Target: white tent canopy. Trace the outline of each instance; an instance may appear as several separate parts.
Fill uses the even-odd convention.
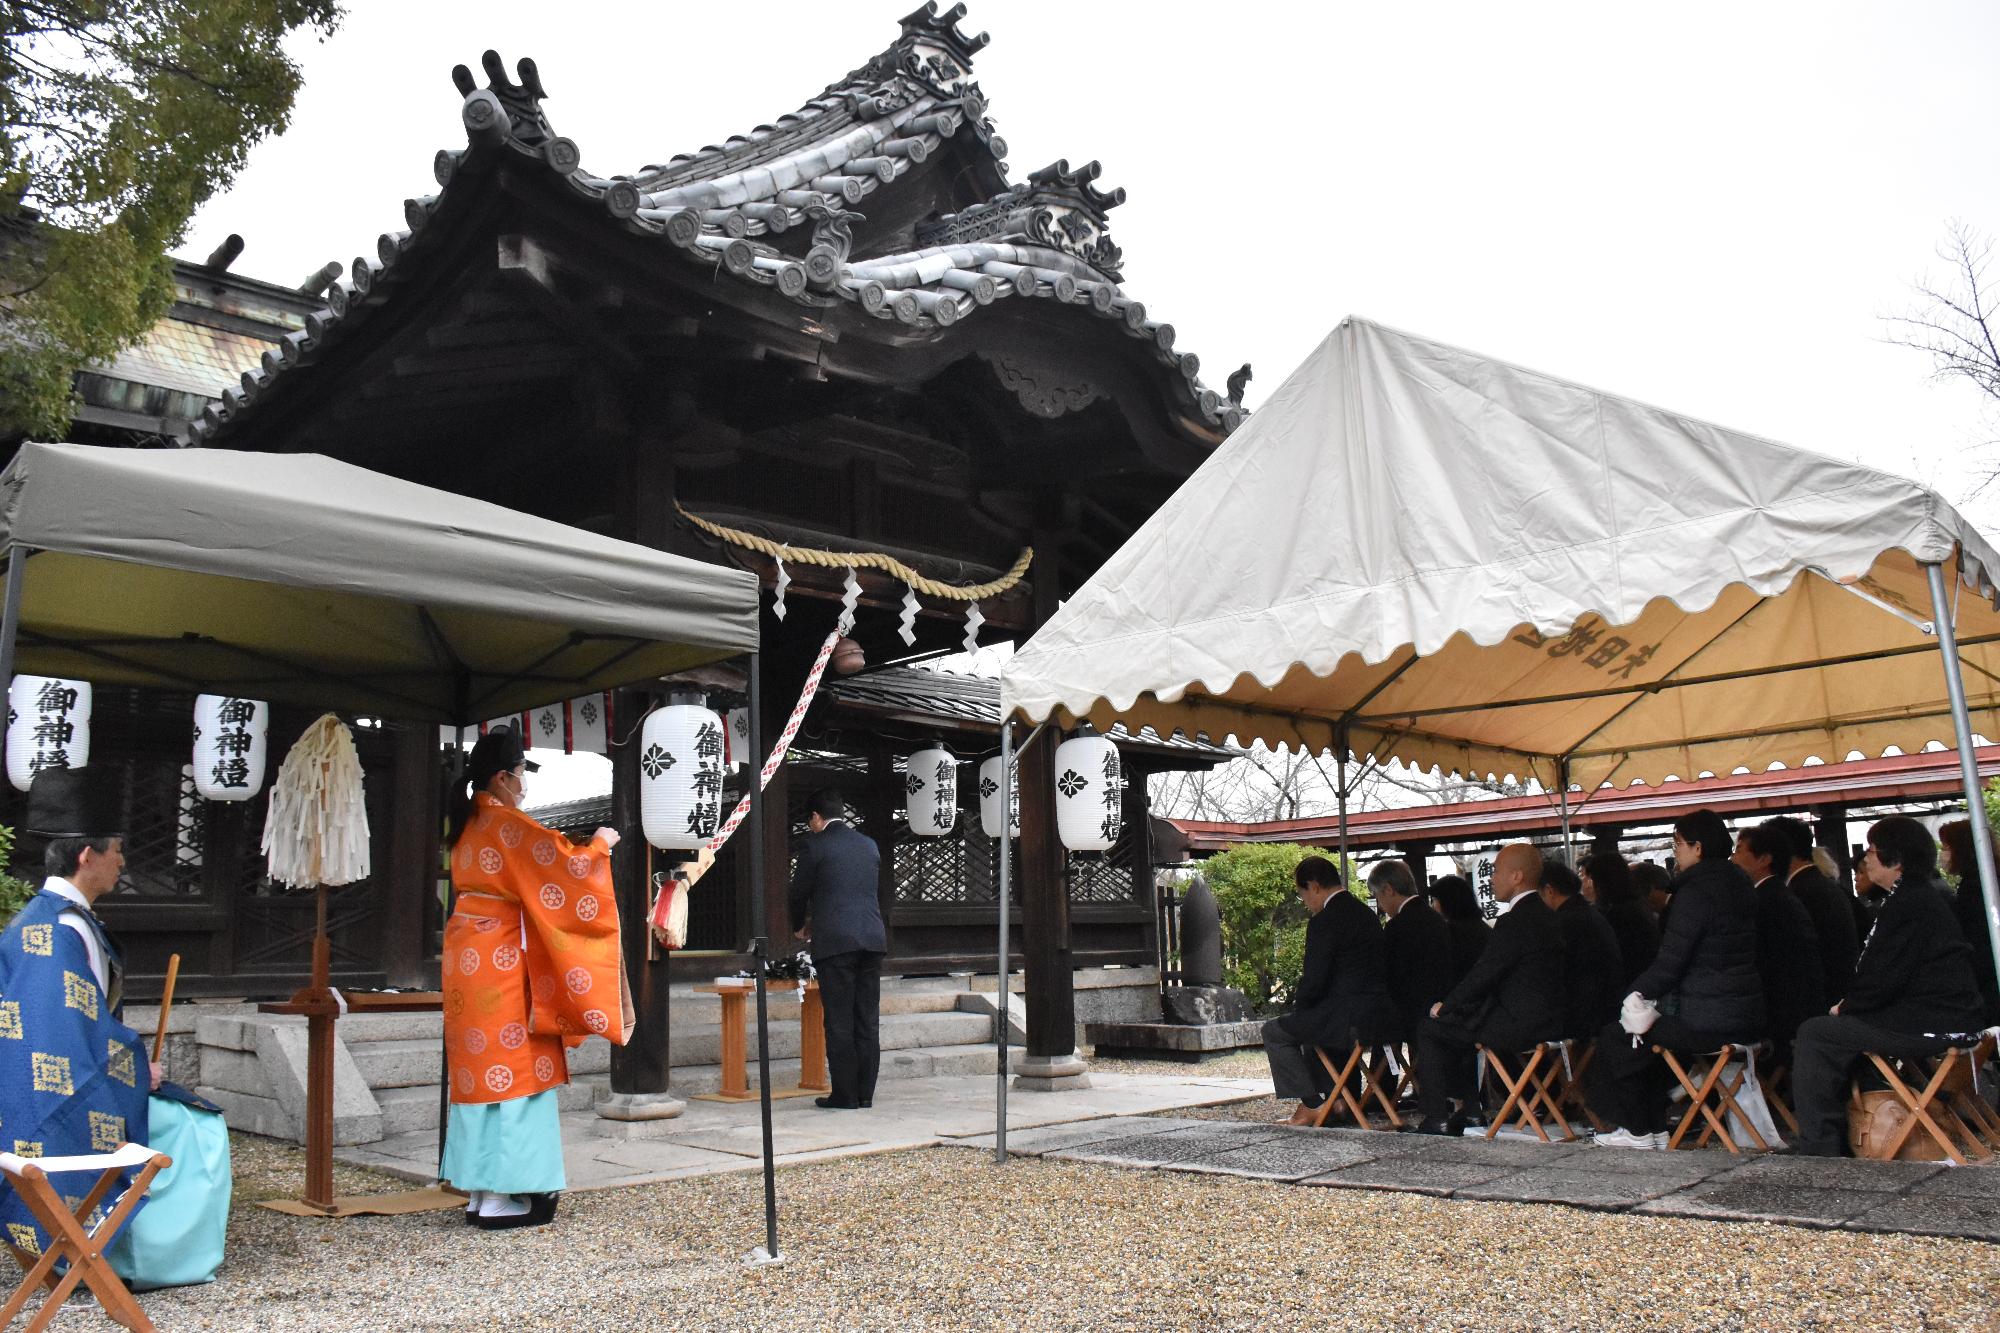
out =
[[[1375,755],[1469,774],[1534,776],[1548,786],[1658,780],[1953,740],[1925,564],[1945,565],[1975,730],[2000,737],[2000,628],[1993,548],[1934,492],[1904,479],[1691,419],[1349,318],[1005,666],[1002,689],[1008,715],[1133,725]]]

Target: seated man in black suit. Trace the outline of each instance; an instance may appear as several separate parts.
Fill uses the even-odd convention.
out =
[[[1774,1045],[1773,1066],[1789,1065],[1793,1038],[1801,1022],[1823,1014],[1839,997],[1827,993],[1817,933],[1807,908],[1782,877],[1790,862],[1791,842],[1767,822],[1738,832],[1732,860],[1751,877],[1756,895],[1757,963],[1765,998],[1768,1034]]]
[[[1310,1124],[1326,1092],[1313,1047],[1323,1047],[1337,1059],[1344,1057],[1355,1041],[1378,1042],[1392,1021],[1385,976],[1382,929],[1374,913],[1345,888],[1340,872],[1327,858],[1315,856],[1303,859],[1295,869],[1295,885],[1309,914],[1303,967],[1289,1014],[1265,1022],[1263,1036],[1277,1098],[1301,1101],[1287,1124]]]
[[[1456,1135],[1462,1132],[1479,1092],[1475,1085],[1475,1052],[1479,1044],[1514,1053],[1560,1037],[1564,1026],[1562,939],[1555,914],[1537,894],[1542,870],[1542,855],[1530,844],[1516,843],[1502,849],[1494,865],[1492,882],[1495,899],[1512,905],[1494,923],[1489,943],[1473,967],[1419,1028],[1416,1056],[1420,1107],[1425,1118],[1419,1132]]]
[[[1386,1036],[1398,1041],[1412,1041],[1420,1023],[1450,990],[1452,977],[1452,943],[1449,923],[1428,905],[1408,866],[1398,859],[1377,863],[1368,874],[1369,889],[1386,922],[1383,933],[1388,989],[1394,1010],[1395,1026]]]
[[[886,931],[879,905],[880,853],[874,841],[848,824],[841,792],[826,788],[810,799],[809,835],[801,845],[789,890],[790,922],[798,939],[809,937],[824,1008],[825,1039],[831,1094],[815,1100],[818,1106],[832,1110],[871,1106],[879,1068],[879,998],[881,962],[887,948]]]
[[[1563,943],[1564,1037],[1585,1041],[1617,1017],[1624,992],[1623,959],[1616,934],[1606,916],[1582,896],[1580,876],[1566,865],[1546,862],[1541,875],[1540,897],[1554,912]]]
[[[1822,975],[1821,992],[1828,1006],[1841,1000],[1851,983],[1860,947],[1853,896],[1825,875],[1815,863],[1812,828],[1802,820],[1786,815],[1764,821],[1759,827],[1773,831],[1783,839],[1783,859],[1774,860],[1774,871],[1800,901],[1812,922]]]
[[[1955,1037],[1977,1027],[1981,1009],[1969,947],[1935,876],[1936,847],[1925,827],[1907,816],[1892,816],[1871,826],[1859,874],[1887,893],[1859,958],[1851,986],[1832,1014],[1812,1018],[1799,1027],[1795,1041],[1793,1075],[1799,1131],[1794,1150],[1805,1155],[1838,1156],[1846,1149],[1848,1079],[1862,1053],[1915,1057],[1941,1053]]]

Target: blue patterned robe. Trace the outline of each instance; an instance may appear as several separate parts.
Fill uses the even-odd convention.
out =
[[[94,976],[83,941],[58,919],[73,903],[45,890],[29,900],[0,936],[0,1148],[27,1157],[51,1157],[113,1151],[124,1142],[148,1143],[150,1063],[137,1033],[120,1022]],[[48,1238],[16,1193],[0,1181],[0,1222],[11,1245],[38,1254]],[[56,1191],[72,1202],[87,1193],[95,1178],[88,1172],[51,1177]],[[85,917],[108,961],[116,955],[92,918]]]

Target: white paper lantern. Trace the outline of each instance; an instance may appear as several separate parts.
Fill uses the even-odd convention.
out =
[[[724,747],[724,721],[714,712],[700,705],[670,704],[648,713],[643,727],[640,750],[642,828],[647,841],[661,850],[698,850],[712,838],[719,826]]]
[[[86,681],[19,675],[10,682],[5,759],[8,779],[18,791],[27,792],[36,773],[47,768],[85,768],[89,763],[92,686]]]
[[[742,767],[749,759],[749,719],[747,707],[730,711],[727,715],[727,762],[733,767]]]
[[[987,837],[997,839],[1002,836],[1000,813],[1001,759],[997,756],[984,760],[980,767],[978,788],[981,828]],[[1020,830],[1018,771],[1018,760],[1014,765],[1013,784],[1009,787],[1008,815],[1011,835],[1018,837]]]
[[[1116,746],[1103,735],[1079,735],[1061,744],[1056,751],[1055,793],[1058,836],[1063,845],[1071,851],[1086,852],[1105,851],[1114,845],[1123,829],[1121,763]]]
[[[266,770],[269,705],[263,701],[239,697],[202,694],[196,697],[194,712],[193,778],[198,793],[208,800],[238,802],[253,798],[262,788]]]
[[[916,751],[909,756],[906,769],[907,819],[912,832],[922,836],[942,836],[953,831],[957,820],[957,767],[955,759],[945,749],[934,748]]]

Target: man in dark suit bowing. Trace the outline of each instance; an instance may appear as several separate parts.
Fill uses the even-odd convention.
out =
[[[832,1094],[815,1100],[822,1108],[847,1109],[871,1106],[879,1067],[879,1000],[881,963],[888,944],[878,898],[880,852],[874,841],[847,823],[845,803],[837,789],[816,792],[809,805],[810,836],[804,840],[789,889],[790,922],[797,938],[809,938],[824,1009],[825,1042]]]
[[[1301,1101],[1288,1123],[1308,1125],[1327,1091],[1312,1048],[1324,1047],[1337,1059],[1343,1059],[1356,1039],[1370,1043],[1382,1040],[1394,1022],[1386,981],[1382,928],[1374,913],[1346,889],[1340,871],[1325,857],[1305,857],[1295,868],[1295,885],[1309,914],[1303,966],[1290,1013],[1266,1022],[1262,1030],[1276,1097]]]

